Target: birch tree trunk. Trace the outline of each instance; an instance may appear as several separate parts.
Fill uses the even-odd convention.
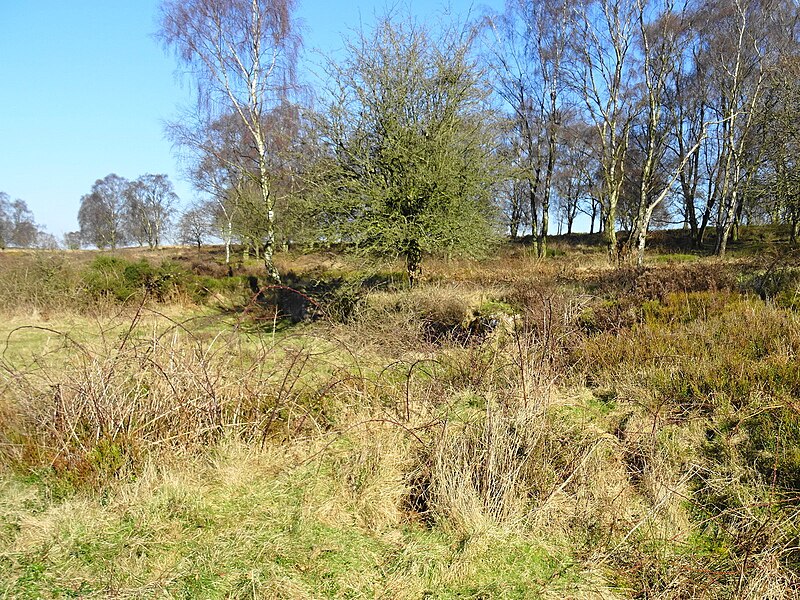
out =
[[[267,220],[262,236],[265,270],[269,279],[279,282],[279,274],[273,263],[275,244],[275,207],[271,192],[271,156],[274,151],[265,127],[265,120],[271,108],[276,108],[283,101],[294,77],[299,41],[293,20],[294,0],[166,0],[162,2],[160,36],[166,45],[175,49],[178,57],[199,83],[198,113],[208,116],[210,121],[232,115],[249,137],[247,146],[254,149],[255,156],[245,156],[229,162],[228,167],[238,171],[239,179],[257,186]]]

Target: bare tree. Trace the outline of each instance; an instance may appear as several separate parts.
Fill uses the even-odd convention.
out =
[[[709,0],[701,14],[703,26],[702,33],[707,50],[704,56],[707,65],[708,79],[718,99],[712,106],[719,124],[713,131],[717,157],[712,192],[718,197],[716,220],[717,234],[715,253],[723,256],[742,209],[743,189],[751,185],[759,158],[753,153],[764,147],[749,145],[753,126],[757,122],[758,108],[765,85],[770,66],[797,43],[797,7],[795,2],[788,0],[762,0],[755,2],[740,0]]]
[[[269,277],[279,281],[279,275],[273,263],[275,244],[275,203],[269,166],[272,149],[264,128],[264,118],[268,111],[284,99],[293,80],[299,40],[293,17],[294,0],[166,0],[162,5],[160,36],[166,46],[174,48],[178,57],[197,81],[199,93],[198,112],[209,117],[209,122],[222,115],[234,115],[246,131],[255,153],[256,164],[254,169],[239,163],[242,177],[251,180],[257,188],[267,218],[261,240],[264,263]]]
[[[137,240],[140,244],[147,243],[150,248],[158,248],[171,221],[178,198],[167,175],[161,174],[156,175],[145,174],[129,184],[125,196],[125,214],[128,231],[133,239]]]
[[[33,214],[28,207],[25,201],[18,199],[11,201],[6,193],[0,191],[0,249],[4,249],[9,246],[16,247],[32,247],[36,245],[36,241],[41,229],[35,223]]]
[[[783,221],[789,225],[790,241],[797,243],[800,232],[800,159],[800,124],[797,117],[797,111],[800,106],[800,56],[795,54],[782,59],[770,73],[768,87],[758,129],[759,137],[766,148],[758,196],[761,211],[769,214],[769,219],[772,223]]]
[[[681,210],[684,220],[684,226],[689,232],[694,248],[700,248],[713,210],[714,194],[705,194],[702,186],[704,159],[708,149],[709,107],[709,88],[706,83],[703,61],[700,59],[703,45],[695,23],[695,15],[691,13],[688,17],[688,31],[683,42],[682,55],[675,63],[672,91],[665,103],[665,109],[669,112],[668,125],[672,130],[670,134],[671,149],[678,156],[687,157],[686,165],[678,174],[681,196]]]
[[[10,215],[11,209],[9,197],[5,192],[0,192],[0,249],[4,249],[8,246],[11,235],[10,220]]]
[[[521,179],[527,182],[530,198],[531,225],[539,258],[546,255],[551,202],[559,141],[565,115],[564,86],[564,74],[569,38],[575,28],[574,14],[565,0],[544,0],[537,2],[516,0],[509,3],[505,13],[488,19],[493,40],[491,61],[494,67],[497,92],[511,110],[517,125],[516,130],[519,136],[518,155]]]
[[[511,176],[506,176],[498,183],[496,194],[498,203],[504,223],[512,240],[517,240],[523,227],[528,218],[525,202],[525,187],[522,180]]]
[[[526,224],[530,225],[535,243],[539,229],[540,194],[542,185],[545,157],[543,152],[542,97],[535,76],[536,68],[533,59],[535,55],[535,39],[529,35],[524,17],[524,1],[509,2],[505,13],[490,16],[486,21],[490,34],[488,63],[492,71],[495,92],[505,104],[509,113],[507,137],[509,142],[503,157],[508,162],[507,175],[510,179],[512,207],[520,217],[527,215]],[[518,223],[516,216],[512,221]]]
[[[676,13],[672,0],[661,1],[655,7],[647,0],[636,0],[637,40],[642,61],[641,69],[643,86],[642,95],[643,112],[641,132],[641,158],[638,176],[638,191],[628,244],[636,249],[637,264],[642,265],[647,233],[654,210],[666,198],[666,193],[655,189],[661,183],[655,173],[663,163],[666,153],[668,129],[664,125],[664,101],[679,57],[678,53],[685,28],[680,13]]]
[[[95,182],[89,194],[85,195],[81,198],[78,219],[82,240],[101,249],[109,247],[113,250],[127,241],[124,216],[125,196],[129,183],[126,179],[115,174],[110,174],[104,178]]]
[[[245,183],[243,174],[246,170],[247,150],[238,118],[233,115],[223,115],[209,121],[199,118],[189,123],[173,123],[168,126],[167,134],[182,151],[182,158],[185,165],[185,173],[198,192],[209,198],[209,202],[201,204],[209,210],[209,220],[218,227],[219,237],[225,245],[226,264],[230,263],[231,247],[234,237],[234,222],[241,207],[238,198]]]
[[[575,30],[573,13],[570,9],[570,3],[563,0],[548,0],[528,4],[527,17],[528,27],[535,39],[535,53],[542,93],[540,102],[543,125],[546,133],[546,160],[542,204],[542,217],[537,239],[538,254],[540,258],[546,256],[551,201],[558,143],[565,117],[565,109],[563,97],[564,73],[568,43]]]
[[[615,227],[617,209],[625,180],[625,168],[631,128],[636,112],[636,99],[632,91],[640,80],[634,66],[634,38],[637,11],[636,0],[586,0],[577,7],[582,20],[579,34],[573,37],[570,77],[573,89],[582,98],[588,121],[595,127],[600,168],[603,184],[599,199],[602,205],[603,219],[603,233],[610,259],[617,259],[617,240]]]
[[[583,122],[578,121],[564,124],[559,153],[560,159],[554,174],[554,188],[557,193],[560,211],[566,221],[568,235],[573,232],[574,223],[579,213],[587,214],[591,219],[591,228],[593,233],[595,220],[597,216],[597,203],[592,201],[595,184],[594,175],[598,167],[592,142],[591,129]],[[583,207],[588,200],[588,207]]]
[[[73,231],[71,232],[65,232],[63,236],[63,244],[66,249],[71,250],[79,250],[82,246],[83,243],[80,231]]]
[[[39,228],[35,223],[33,214],[24,201],[20,199],[16,199],[11,205],[10,223],[11,227],[11,244],[17,247],[31,247],[35,245],[40,232]]]
[[[642,106],[640,137],[641,141],[639,168],[637,169],[638,191],[628,244],[634,250],[637,264],[642,265],[648,229],[655,211],[673,192],[673,187],[694,159],[696,168],[697,153],[706,135],[707,123],[701,123],[698,131],[694,131],[694,144],[687,148],[684,139],[681,135],[677,153],[671,162],[668,158],[669,135],[676,128],[669,122],[671,118],[683,118],[682,114],[667,110],[669,98],[676,96],[679,76],[678,67],[684,59],[684,52],[690,37],[690,21],[685,6],[676,6],[673,0],[663,0],[653,3],[647,0],[636,0],[637,38],[641,58]]]
[[[213,232],[213,226],[211,220],[212,211],[208,207],[201,203],[194,203],[183,212],[178,220],[178,239],[180,243],[190,245],[195,245],[199,250]]]
[[[35,237],[34,246],[39,249],[44,250],[58,250],[60,246],[58,239],[52,234],[43,230],[38,230]]]

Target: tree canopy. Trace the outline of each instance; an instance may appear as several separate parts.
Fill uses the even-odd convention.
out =
[[[178,198],[168,177],[163,174],[146,174],[132,181],[115,174],[110,174],[94,183],[90,192],[81,198],[78,219],[80,227],[79,238],[81,242],[102,248],[114,248],[132,241],[142,245],[146,244],[155,249],[163,242],[164,236],[171,224],[174,208]],[[74,246],[78,240],[70,238],[68,245]]]
[[[479,66],[471,56],[472,34],[468,31],[449,32],[436,38],[428,29],[413,22],[395,22],[387,17],[372,32],[347,43],[347,57],[340,63],[329,64],[331,86],[327,105],[317,121],[321,148],[313,178],[321,199],[320,226],[327,241],[341,241],[367,252],[404,257],[411,282],[418,276],[424,253],[477,254],[485,249],[493,237],[491,187],[494,165],[488,115],[487,92]]]
[[[0,191],[0,250],[10,246],[15,247],[31,247],[37,244],[39,236],[43,234],[35,222],[33,214],[24,200],[18,199],[11,201],[6,193]]]
[[[165,0],[162,5],[159,35],[167,47],[174,49],[177,56],[197,82],[199,96],[194,116],[200,130],[224,117],[232,118],[245,139],[249,153],[255,160],[233,161],[227,166],[236,169],[238,182],[248,181],[259,192],[260,212],[265,216],[260,232],[262,254],[268,276],[279,281],[279,275],[273,264],[272,257],[275,247],[276,200],[272,184],[271,160],[275,150],[265,128],[265,120],[270,110],[284,102],[292,86],[300,37],[294,19],[294,0]],[[185,143],[203,152],[201,135],[192,135],[189,127],[190,134],[181,136]]]

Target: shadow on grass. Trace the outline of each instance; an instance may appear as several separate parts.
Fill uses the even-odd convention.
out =
[[[377,289],[390,290],[407,287],[404,274],[396,272],[335,274],[320,272],[298,273],[291,271],[284,273],[281,284],[272,284],[254,275],[247,275],[247,283],[252,295],[246,306],[237,306],[229,308],[230,314],[245,314],[252,325],[259,324],[272,330],[283,328],[300,323],[324,319],[336,322],[348,322],[353,319],[369,293]]]

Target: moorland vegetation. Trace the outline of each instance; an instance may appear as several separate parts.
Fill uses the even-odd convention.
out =
[[[0,389],[0,588],[4,597],[419,598],[796,598],[800,587],[800,367],[796,358],[800,349],[800,269],[786,229],[744,228],[725,260],[685,249],[683,232],[656,232],[644,267],[610,266],[599,235],[553,238],[548,259],[540,260],[526,243],[500,245],[487,260],[429,259],[424,278],[409,289],[403,262],[374,264],[337,252],[274,255],[285,282],[271,285],[254,259],[235,265],[231,276],[222,248],[64,252],[9,251],[0,255],[0,310],[3,314]]]
[[[393,10],[344,39],[342,53],[325,62],[318,86],[300,82],[301,42],[294,0],[164,0],[156,34],[197,88],[196,105],[166,127],[198,200],[182,211],[166,175],[100,178],[81,200],[78,231],[64,236],[68,251],[22,250],[22,246],[52,247],[24,203],[0,194],[0,256],[0,593],[4,597],[361,598],[797,598],[800,594],[800,300],[798,168],[798,10],[795,2],[510,1],[503,13],[431,27]],[[184,248],[164,248],[172,223]],[[573,234],[582,212],[591,234]]]

